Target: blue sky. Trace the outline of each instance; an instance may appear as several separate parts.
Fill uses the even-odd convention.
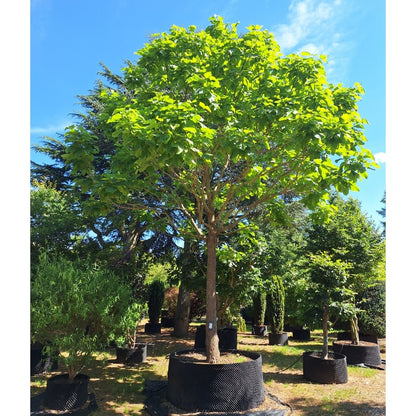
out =
[[[370,122],[366,129],[367,147],[373,152],[381,168],[369,173],[368,179],[359,184],[361,191],[350,194],[362,201],[362,207],[378,224],[381,219],[377,212],[382,206],[380,201],[386,188],[385,179],[385,5],[383,0],[216,0],[185,0],[181,1],[159,0],[148,2],[132,0],[32,0],[30,7],[31,26],[30,31],[31,63],[30,76],[30,135],[32,144],[38,143],[44,135],[54,137],[75,120],[69,114],[82,109],[77,104],[77,94],[85,94],[92,89],[102,62],[114,72],[120,73],[125,60],[136,60],[134,52],[142,47],[151,34],[168,30],[172,25],[183,26],[195,25],[202,29],[209,24],[208,18],[215,14],[222,16],[227,23],[240,22],[239,29],[243,32],[248,25],[259,24],[273,33],[283,53],[307,51],[328,56],[327,72],[329,81],[351,86],[356,82],[361,83],[366,92],[359,106],[360,114]],[[45,161],[40,155],[32,151],[30,157],[33,161]]]

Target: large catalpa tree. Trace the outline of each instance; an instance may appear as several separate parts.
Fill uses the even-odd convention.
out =
[[[374,165],[372,153],[365,148],[364,121],[357,112],[357,103],[363,91],[358,84],[351,88],[327,83],[323,58],[307,54],[282,56],[272,34],[258,26],[250,26],[244,34],[238,34],[237,24],[228,25],[219,17],[214,17],[206,29],[172,27],[168,33],[156,34],[138,53],[138,62],[128,63],[123,73],[125,84],[132,94],[120,94],[116,91],[103,92],[105,107],[100,114],[101,129],[114,141],[114,151],[109,158],[110,168],[101,174],[93,169],[97,138],[78,125],[67,129],[68,152],[65,159],[71,164],[79,185],[101,201],[134,209],[162,210],[166,212],[166,221],[185,235],[191,233],[206,243],[207,257],[206,279],[207,361],[216,362],[219,358],[216,316],[216,251],[220,237],[233,232],[241,232],[250,225],[250,218],[260,205],[269,208],[282,203],[286,195],[295,196],[310,208],[322,203],[332,187],[346,194],[351,189],[357,189],[356,182],[366,176],[366,170]],[[140,205],[137,196],[143,193],[157,196],[159,202],[156,207]],[[176,212],[175,218],[169,217],[169,212]]]

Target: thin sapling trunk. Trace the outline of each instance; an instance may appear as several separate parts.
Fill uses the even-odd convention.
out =
[[[329,312],[329,308],[328,304],[324,304],[323,321],[323,345],[321,357],[323,359],[328,359],[328,330]]]

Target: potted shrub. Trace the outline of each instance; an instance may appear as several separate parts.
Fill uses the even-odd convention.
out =
[[[368,288],[358,295],[359,308],[355,308],[355,303],[348,314],[350,322],[350,331],[338,334],[337,339],[333,344],[333,350],[336,352],[342,352],[347,358],[347,364],[364,364],[370,366],[380,366],[382,363],[380,353],[380,347],[378,341],[378,334],[385,335],[385,291],[383,282],[379,282],[375,285]],[[360,317],[360,325],[358,325],[358,317]],[[361,330],[364,330],[362,334]]]
[[[355,305],[353,301],[349,306],[348,304],[345,311],[350,320],[350,336],[343,340],[337,339],[339,340],[333,342],[333,352],[341,353],[346,356],[347,364],[364,364],[376,366],[381,365],[381,359],[379,345],[377,341],[375,342],[360,340],[357,314],[358,310]]]
[[[284,332],[284,324],[285,302],[285,294],[282,280],[280,276],[276,275],[272,277],[272,280],[266,298],[267,307],[266,310],[270,327],[269,340],[269,345],[286,345],[288,342],[288,337],[287,332]]]
[[[338,383],[346,383],[348,379],[346,356],[339,353],[330,353],[328,347],[328,333],[330,313],[331,309],[341,311],[343,305],[348,304],[350,292],[345,286],[347,279],[347,275],[346,270],[349,266],[339,260],[334,261],[328,253],[323,252],[319,254],[309,256],[310,264],[308,278],[308,289],[305,294],[303,301],[313,307],[316,306],[320,307],[322,314],[323,345],[321,352],[311,351],[306,351],[303,355],[303,374],[304,378],[314,382],[325,384]]]
[[[161,312],[164,300],[165,289],[164,284],[161,280],[155,280],[149,284],[148,289],[148,310],[149,322],[145,324],[145,333],[150,334],[155,334],[161,332],[161,324],[159,321],[161,316]]]
[[[267,327],[264,323],[266,308],[266,293],[260,292],[254,296],[253,301],[253,322],[252,335],[265,336],[267,335]]]
[[[142,318],[145,311],[145,307],[137,302],[133,302],[129,307],[122,318],[117,332],[121,332],[124,334],[115,338],[117,362],[124,363],[130,365],[139,364],[146,360],[147,356],[147,344],[137,342],[137,336],[138,326]]]
[[[84,261],[78,260],[70,261],[63,258],[53,257],[43,253],[40,257],[35,276],[31,284],[31,331],[33,339],[46,344],[50,350],[60,352],[60,357],[68,372],[51,377],[47,382],[44,403],[45,408],[60,410],[74,409],[84,405],[88,397],[89,376],[81,373],[82,370],[92,358],[92,353],[107,345],[115,332],[114,328],[121,328],[119,324],[130,302],[131,296],[130,288],[122,284],[112,272],[93,266]]]

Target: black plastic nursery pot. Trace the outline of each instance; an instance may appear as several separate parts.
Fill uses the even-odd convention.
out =
[[[218,329],[219,345],[220,350],[237,350],[237,328],[224,328],[219,330]],[[205,348],[205,330],[207,326],[203,325],[198,326],[196,331],[195,338],[194,349],[201,349]]]
[[[284,345],[288,345],[288,336],[287,332],[281,332],[279,333],[270,333],[268,334],[269,340],[269,345],[279,345],[283,346]]]
[[[205,348],[205,325],[201,325],[197,327],[195,335],[194,346],[195,349],[201,349]]]
[[[267,336],[267,326],[265,325],[253,325],[252,330],[252,335],[261,336]]]
[[[168,390],[167,397],[170,402],[181,409],[193,411],[232,412],[248,410],[259,406],[264,400],[264,392],[262,368],[262,358],[260,354],[252,352],[240,351],[234,351],[251,359],[247,361],[223,364],[211,364],[203,362],[188,361],[181,359],[181,355],[196,350],[183,350],[171,354],[169,359],[168,380]]]
[[[136,344],[134,348],[130,348],[116,347],[116,358],[117,362],[126,364],[131,365],[139,364],[145,361],[147,357],[147,344]]]
[[[372,365],[376,366],[381,365],[381,359],[379,345],[378,343],[367,342],[365,341],[360,341],[359,344],[352,344],[352,342],[347,340],[340,340],[335,342],[334,340],[332,348],[334,352],[344,354],[347,360],[347,364],[351,365],[358,364],[363,364]]]
[[[46,408],[56,410],[69,410],[76,409],[83,406],[87,402],[88,396],[89,376],[82,374],[77,374],[72,382],[69,382],[69,374],[59,374],[61,375],[54,376],[47,380],[47,384],[44,404]]]
[[[161,323],[150,323],[150,322],[145,324],[145,333],[148,334],[160,334],[161,332],[161,327],[162,327]]]
[[[309,341],[311,338],[310,329],[305,329],[302,328],[298,329],[293,329],[292,333],[293,337],[294,340],[303,341]]]
[[[310,381],[322,384],[342,384],[348,382],[348,377],[346,357],[345,355],[336,353],[329,353],[328,359],[321,359],[321,352],[311,351],[303,352],[303,377]]]

